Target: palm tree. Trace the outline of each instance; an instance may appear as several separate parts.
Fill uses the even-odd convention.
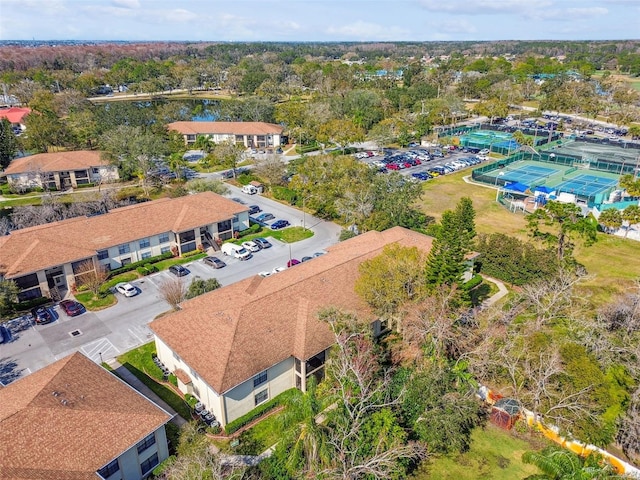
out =
[[[310,472],[317,471],[319,466],[329,464],[329,450],[326,441],[326,429],[322,421],[322,406],[316,394],[315,380],[311,376],[307,382],[307,392],[292,399],[283,418],[284,427],[282,431],[289,432],[288,438],[281,443],[291,445],[287,462],[287,468],[290,472],[301,471]]]
[[[603,210],[598,219],[598,223],[605,227],[605,232],[612,233],[618,230],[622,225],[623,219],[620,210],[614,208]]]
[[[202,135],[198,135],[195,141],[192,145],[194,149],[201,150],[206,154],[210,154],[213,149],[213,144],[208,136]]]
[[[597,480],[620,479],[625,478],[616,474],[612,466],[605,461],[602,457],[594,453],[583,458],[567,450],[560,449],[556,447],[549,447],[539,452],[527,451],[522,456],[523,462],[537,466],[542,473],[529,476],[524,480]]]
[[[187,164],[187,162],[184,158],[181,153],[177,152],[178,153],[173,153],[169,156],[168,163],[169,169],[175,173],[178,179],[180,179],[184,172],[184,168]]]
[[[634,225],[640,223],[640,206],[636,205],[628,205],[622,212],[622,219],[629,223],[628,227],[625,233],[625,238],[627,237],[629,229]]]

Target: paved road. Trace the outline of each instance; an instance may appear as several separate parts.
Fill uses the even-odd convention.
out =
[[[130,299],[117,294],[118,303],[110,308],[95,312],[88,312],[73,318],[69,317],[56,305],[51,310],[57,320],[47,325],[28,326],[15,334],[13,342],[0,344],[0,380],[5,384],[41,368],[75,351],[81,351],[96,362],[109,361],[121,353],[153,340],[148,324],[157,316],[170,310],[170,306],[160,297],[159,288],[163,282],[175,278],[166,270],[131,282],[141,292]],[[218,254],[228,265],[218,271],[206,265],[200,260],[185,264],[190,273],[182,279],[187,283],[197,276],[203,278],[217,278],[222,285],[228,285],[263,271],[271,271],[276,267],[285,266],[290,258],[300,258],[321,251],[338,242],[340,227],[330,222],[326,222],[259,195],[247,195],[232,186],[230,197],[240,198],[248,204],[258,204],[265,211],[273,213],[276,217],[289,220],[292,225],[304,225],[315,233],[313,237],[293,244],[286,244],[265,235],[274,247],[255,253],[250,260],[244,261]]]

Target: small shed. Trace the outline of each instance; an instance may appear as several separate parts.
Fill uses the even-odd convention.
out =
[[[490,418],[491,422],[500,427],[507,430],[511,429],[515,423],[520,417],[522,408],[520,404],[517,400],[510,398],[499,398],[492,407]]]
[[[257,193],[262,194],[264,191],[264,185],[261,183],[257,181],[251,181],[249,184],[253,186],[257,189]]]

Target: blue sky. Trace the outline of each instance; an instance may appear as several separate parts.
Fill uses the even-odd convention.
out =
[[[425,41],[436,40],[635,39],[640,39],[640,0],[321,0],[72,0],[0,0],[0,40],[106,40],[257,41]]]

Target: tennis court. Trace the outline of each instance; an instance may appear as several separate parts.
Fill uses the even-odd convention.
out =
[[[616,187],[617,183],[617,180],[588,174],[580,174],[580,175],[570,178],[563,177],[564,181],[556,186],[558,191],[563,192],[577,194],[591,197],[609,190]]]
[[[504,167],[498,174],[502,182],[517,182],[529,185],[533,185],[537,183],[544,183],[543,180],[553,175],[558,173],[558,170],[536,165],[527,164],[516,167]]]

